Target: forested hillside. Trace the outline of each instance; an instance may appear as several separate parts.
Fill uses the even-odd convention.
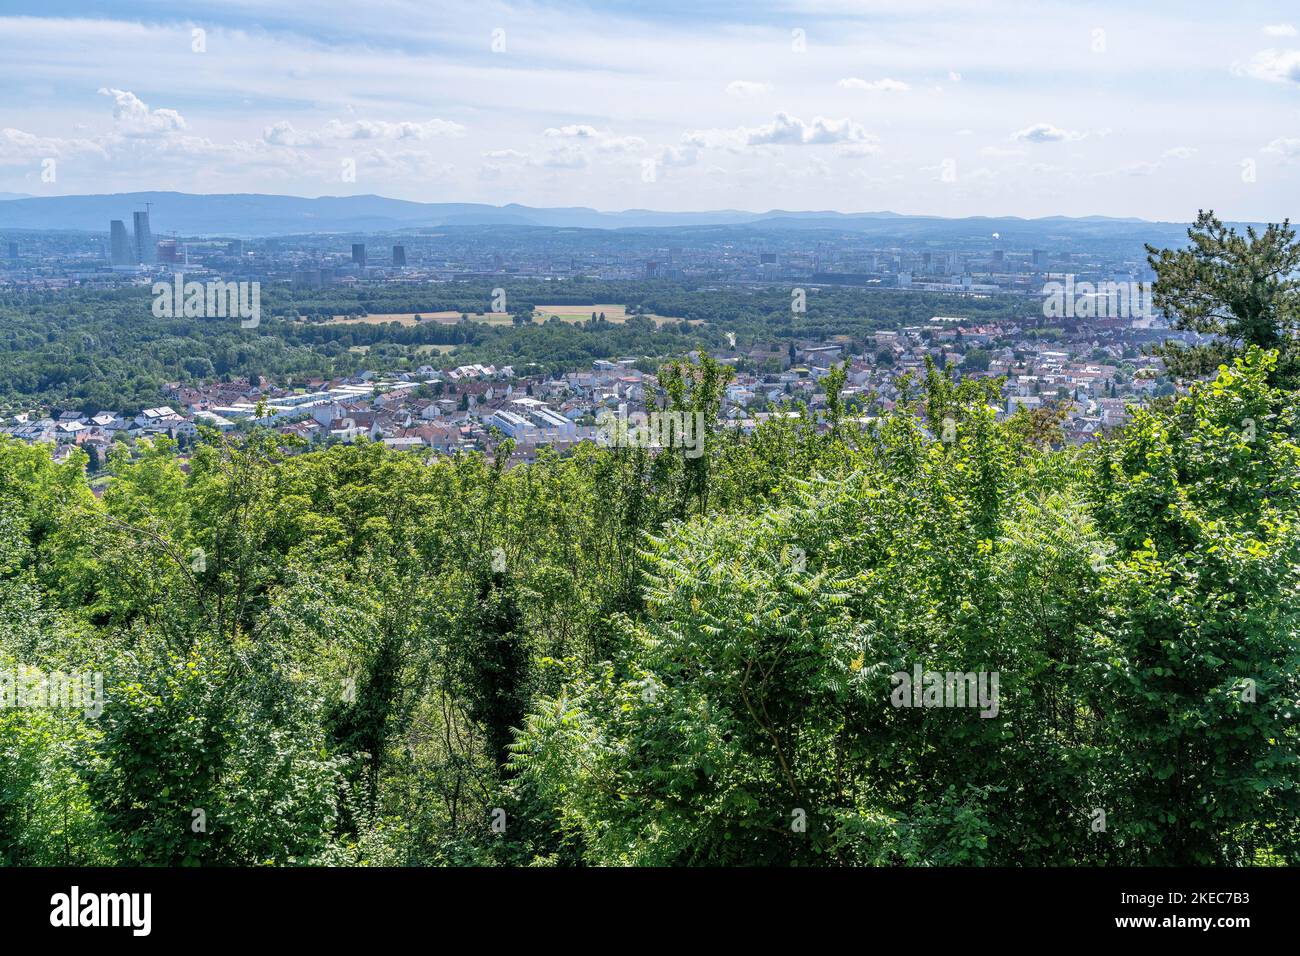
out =
[[[78,459],[57,467],[45,449],[0,441],[0,668],[104,672],[103,714],[51,708],[0,708],[0,861],[10,864],[1264,864],[1300,862],[1300,429],[1294,396],[1272,379],[1278,353],[1251,348],[1181,398],[1139,413],[1124,433],[1082,449],[1056,450],[1049,418],[995,419],[996,384],[957,383],[933,373],[908,404],[867,428],[837,418],[828,433],[791,418],[762,425],[750,438],[710,433],[704,455],[589,446],[514,469],[476,455],[429,459],[367,443],[308,451],[266,432],[233,444],[209,434],[184,468],[167,442],[115,461],[103,497],[91,495]],[[891,675],[914,669],[999,674],[998,711],[894,706]],[[686,367],[670,392],[677,407],[711,412],[718,398],[718,369]]]

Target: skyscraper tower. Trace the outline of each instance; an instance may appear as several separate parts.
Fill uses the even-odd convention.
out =
[[[392,248],[392,265],[395,267],[406,267],[406,254],[404,245],[394,245]]]
[[[354,263],[358,264],[363,270],[366,266],[366,249],[364,243],[352,243],[352,259]]]
[[[110,224],[110,263],[114,266],[131,266],[136,261],[129,237],[123,220],[112,220]]]
[[[149,222],[149,212],[134,212],[135,261],[144,264],[154,264],[158,258]]]

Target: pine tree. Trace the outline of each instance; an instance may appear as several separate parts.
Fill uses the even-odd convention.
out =
[[[1210,211],[1201,210],[1189,231],[1190,247],[1176,250],[1147,247],[1149,262],[1158,277],[1153,290],[1154,305],[1171,318],[1175,329],[1219,336],[1215,342],[1185,347],[1171,342],[1154,349],[1174,374],[1186,378],[1202,377],[1252,346],[1280,351],[1276,377],[1279,383],[1296,381],[1300,371],[1300,354],[1292,338],[1300,313],[1300,245],[1288,220],[1267,226],[1262,232],[1249,225],[1243,235],[1227,226]]]

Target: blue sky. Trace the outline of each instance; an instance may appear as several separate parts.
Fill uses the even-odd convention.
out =
[[[1185,220],[1209,206],[1228,218],[1266,220],[1295,214],[1300,196],[1300,9],[1293,3],[1027,3],[938,0],[750,3],[551,3],[324,0],[306,5],[277,2],[5,2],[0,23],[0,191],[43,195],[154,189],[330,195],[373,193],[407,199],[680,210],[712,208],[882,210],[943,215],[1106,215]]]

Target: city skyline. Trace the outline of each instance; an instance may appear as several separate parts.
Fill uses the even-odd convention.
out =
[[[377,4],[361,15],[339,3],[288,13],[262,3],[191,5],[184,19],[153,2],[40,5],[19,0],[0,21],[0,77],[17,93],[0,126],[0,191],[42,196],[150,190],[316,196],[372,194],[419,201],[670,210],[889,210],[910,215],[1107,216],[1186,221],[1202,206],[1235,220],[1278,221],[1300,199],[1300,19],[1280,3],[1255,4],[1247,15],[1199,4],[1196,23],[1172,21],[1187,5],[1155,4],[1139,12],[1114,3],[1078,11],[1062,5],[957,4],[792,3],[754,7],[608,4],[596,11],[574,4]],[[75,61],[56,55],[71,43],[86,52]]]

